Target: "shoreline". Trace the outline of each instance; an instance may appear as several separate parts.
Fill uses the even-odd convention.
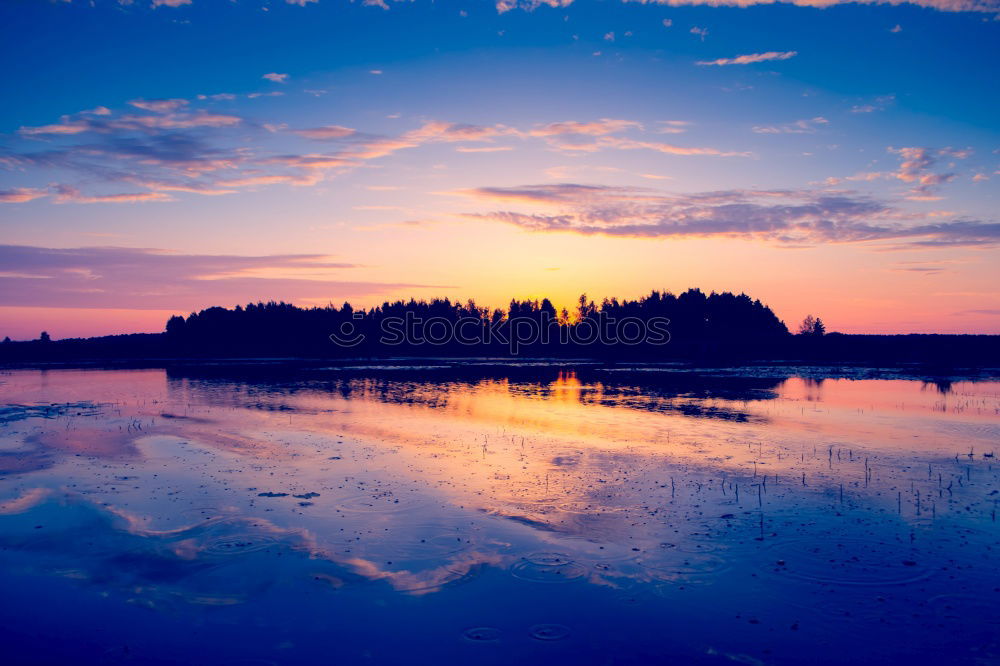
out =
[[[350,374],[381,373],[445,375],[450,374],[520,374],[534,371],[577,370],[595,374],[656,376],[683,375],[746,377],[799,377],[809,379],[880,379],[982,381],[1000,379],[1000,366],[932,365],[924,363],[814,362],[790,359],[708,363],[704,361],[639,361],[580,358],[525,357],[521,358],[481,357],[405,357],[331,359],[300,357],[172,358],[122,359],[89,359],[58,361],[0,362],[0,372],[59,370],[129,370],[158,369],[211,374],[215,372],[253,372],[269,371],[276,374],[328,372]]]

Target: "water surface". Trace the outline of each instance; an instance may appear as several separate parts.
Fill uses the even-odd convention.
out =
[[[0,375],[0,643],[15,663],[292,664],[607,664],[1000,663],[1000,596],[997,447],[1000,438],[1000,382],[819,378],[820,372],[685,372],[656,368],[526,366],[478,367],[223,368],[14,371]]]

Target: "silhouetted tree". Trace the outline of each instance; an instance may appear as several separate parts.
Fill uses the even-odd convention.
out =
[[[40,342],[47,343],[51,341],[50,335],[46,331],[42,331],[40,335],[39,340]]]
[[[807,336],[821,336],[825,334],[825,326],[820,318],[814,318],[810,313],[802,322],[799,329],[799,334]]]

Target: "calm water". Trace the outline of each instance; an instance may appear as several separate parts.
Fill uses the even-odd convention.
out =
[[[516,368],[416,369],[191,370],[15,371],[0,375],[0,596],[0,651],[5,663],[302,664],[677,664],[1000,664],[1000,466],[1000,383],[755,376],[711,375],[644,369],[557,368],[541,365]]]

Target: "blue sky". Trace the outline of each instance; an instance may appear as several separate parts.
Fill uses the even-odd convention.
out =
[[[998,1],[926,0],[916,4],[825,3],[827,7],[745,2],[746,7],[584,0],[552,2],[346,2],[223,0],[6,2],[0,8],[8,103],[0,107],[0,208],[6,253],[0,255],[0,322],[17,338],[47,326],[69,335],[160,329],[164,314],[262,297],[308,304],[348,298],[364,306],[402,295],[468,297],[499,306],[512,296],[637,295],[654,288],[742,289],[769,303],[790,323],[816,309],[838,330],[1000,332],[997,192],[1000,164]],[[139,264],[182,255],[193,260],[165,263],[156,286],[128,278],[129,252],[148,253]],[[114,270],[95,247],[119,249]],[[51,249],[79,250],[53,263]]]

